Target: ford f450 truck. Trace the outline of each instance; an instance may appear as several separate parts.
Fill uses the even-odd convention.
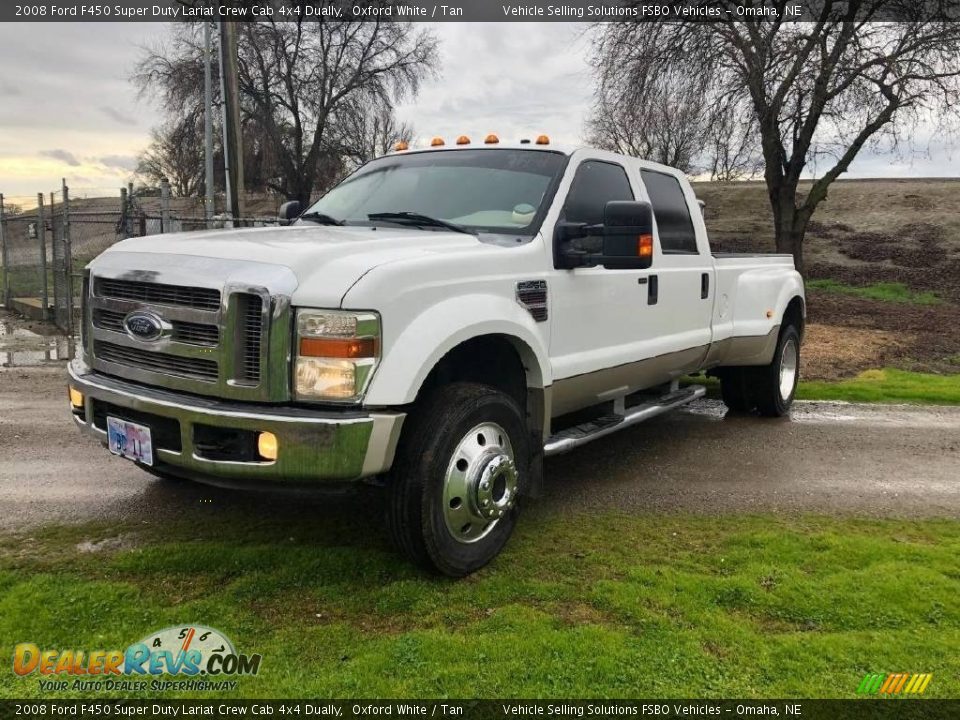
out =
[[[513,531],[522,499],[541,491],[543,459],[685,404],[704,394],[703,386],[679,387],[679,377],[703,371],[718,377],[728,407],[769,417],[786,414],[795,393],[805,314],[804,287],[789,255],[712,254],[700,207],[688,179],[675,169],[610,152],[553,146],[546,137],[508,145],[491,136],[478,145],[461,136],[456,145],[397,151],[367,163],[303,212],[292,202],[280,210],[285,226],[144,237],[119,242],[88,265],[84,283],[82,350],[68,371],[73,417],[80,428],[155,474],[228,485],[316,489],[364,480],[384,485],[390,532],[403,552],[419,564],[456,577],[468,574],[495,558]]]

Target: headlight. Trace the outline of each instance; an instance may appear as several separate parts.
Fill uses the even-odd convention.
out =
[[[380,350],[380,318],[373,312],[352,312],[320,310],[300,310],[297,314],[297,353],[294,382],[294,395],[301,400],[356,401],[361,399],[379,360]]]

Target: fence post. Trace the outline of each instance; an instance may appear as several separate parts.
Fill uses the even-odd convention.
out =
[[[130,237],[130,230],[128,212],[128,200],[127,189],[122,187],[120,190],[121,212],[121,217],[119,233],[123,239]]]
[[[8,272],[8,250],[6,242],[5,227],[6,223],[4,209],[4,196],[0,192],[0,263],[2,263],[2,293],[0,293],[0,299],[2,299],[5,307],[9,309],[10,301],[9,283]]]
[[[171,232],[170,217],[170,185],[167,178],[161,178],[161,234]]]
[[[63,206],[63,247],[65,272],[66,314],[66,331],[72,334],[73,324],[73,286],[72,263],[72,249],[70,233],[69,189],[64,178],[62,184]]]
[[[49,301],[49,295],[47,265],[46,240],[46,229],[43,194],[38,192],[37,199],[38,203],[37,218],[38,237],[40,256],[42,283],[41,312],[44,320],[48,319]]]

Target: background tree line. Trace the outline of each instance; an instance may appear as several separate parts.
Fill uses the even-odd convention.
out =
[[[781,20],[602,24],[593,28],[593,66],[597,91],[585,125],[587,143],[649,159],[722,181],[762,176],[767,186],[778,251],[790,253],[803,270],[803,240],[809,220],[835,181],[865,146],[895,146],[922,121],[945,133],[954,129],[960,113],[960,24],[935,9],[949,0],[897,4],[897,22],[891,22],[891,0],[812,0],[810,22],[786,23]],[[437,40],[431,31],[415,24],[316,20],[308,22],[258,22],[239,25],[239,67],[246,190],[275,192],[304,202],[355,166],[386,151],[395,140],[412,138],[413,129],[395,119],[393,108],[399,99],[415,95],[422,81],[437,70]],[[200,194],[203,183],[203,54],[202,25],[176,25],[166,43],[146,51],[133,76],[143,94],[159,100],[166,116],[140,160],[139,174],[149,184],[167,176],[178,194]],[[217,157],[218,187],[222,187],[222,157]],[[807,175],[815,178],[809,187],[800,183]],[[789,0],[775,1],[781,13]]]

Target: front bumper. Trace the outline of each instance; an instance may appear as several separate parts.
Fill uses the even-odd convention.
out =
[[[132,383],[94,372],[76,359],[69,365],[70,385],[84,394],[83,410],[74,409],[74,419],[81,430],[107,445],[106,414],[149,425],[153,424],[155,469],[214,484],[243,485],[301,486],[368,478],[387,471],[391,466],[405,413],[353,411],[318,411],[306,408],[223,401],[178,393]],[[270,432],[277,436],[279,451],[276,461],[209,457],[201,438],[212,432],[241,435],[245,433]]]

